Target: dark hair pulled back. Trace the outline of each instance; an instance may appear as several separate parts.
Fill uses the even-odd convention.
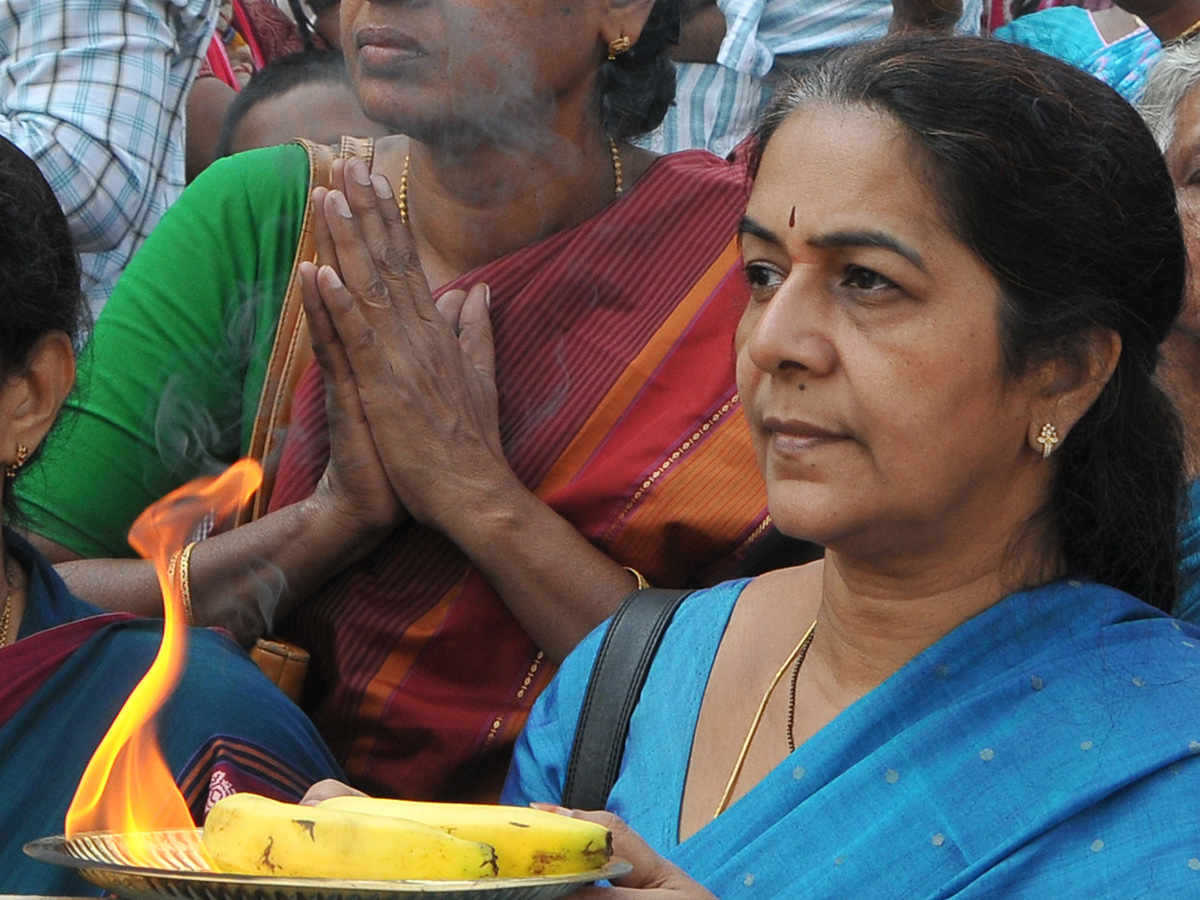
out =
[[[656,0],[638,40],[624,53],[611,60],[605,59],[601,65],[596,88],[602,122],[606,133],[617,139],[627,139],[647,133],[658,127],[674,99],[676,86],[674,65],[666,54],[667,47],[678,43],[681,23],[682,0]]]
[[[1095,327],[1111,329],[1121,337],[1122,350],[1113,376],[1058,449],[1056,482],[1045,515],[1056,533],[1069,573],[1112,585],[1167,611],[1175,604],[1178,557],[1177,520],[1183,482],[1183,432],[1176,411],[1154,380],[1160,346],[1182,305],[1187,262],[1172,182],[1152,136],[1134,109],[1094,77],[1027,48],[982,39],[901,37],[852,48],[817,65],[779,93],[758,134],[760,151],[789,112],[808,102],[864,106],[895,118],[924,150],[930,184],[943,201],[951,228],[988,266],[1002,287],[1001,330],[1007,369],[1013,378],[1050,359],[1079,360]]]
[[[24,373],[35,344],[49,332],[63,332],[74,340],[88,315],[81,288],[81,272],[69,226],[57,198],[35,163],[7,139],[0,138],[0,376]],[[5,489],[3,500],[4,511],[10,523],[20,519],[13,491]],[[21,471],[26,473],[41,452],[39,446]]]
[[[36,165],[18,147],[0,137],[0,371],[7,374],[23,370],[32,347],[46,333],[59,330],[73,337],[77,334],[84,315],[79,263],[68,225],[57,198]]]

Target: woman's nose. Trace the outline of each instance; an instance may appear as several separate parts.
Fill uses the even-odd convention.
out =
[[[753,313],[743,349],[756,367],[770,374],[804,373],[816,377],[826,376],[836,368],[836,349],[831,339],[830,306],[823,297],[824,292],[817,274],[802,266],[796,266],[771,298],[758,306],[757,312]]]

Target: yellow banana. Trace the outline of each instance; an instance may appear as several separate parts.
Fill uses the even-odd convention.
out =
[[[509,878],[569,874],[593,870],[604,865],[611,856],[611,833],[601,825],[548,812],[524,807],[424,802],[341,796],[324,800],[318,807],[379,816],[391,816],[415,821],[467,840],[483,842],[495,847],[500,877]]]
[[[282,803],[253,794],[239,793],[218,801],[207,814],[203,835],[205,848],[220,871],[239,874],[367,880],[420,879],[476,879],[496,876],[497,868],[493,847],[455,837],[444,831],[392,816],[367,815],[334,809]]]

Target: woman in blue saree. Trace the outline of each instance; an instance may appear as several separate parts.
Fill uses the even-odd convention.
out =
[[[1099,14],[1082,6],[1065,5],[1046,8],[1019,17],[992,32],[994,38],[1031,47],[1077,66],[1099,78],[1132,103],[1136,103],[1144,89],[1148,73],[1163,51],[1163,43],[1153,30],[1139,19],[1134,19],[1129,31],[1110,36],[1102,26],[1100,16],[1113,14],[1107,11]],[[1122,24],[1132,18],[1118,8]]]
[[[857,48],[819,65],[782,96],[760,132],[756,180],[742,228],[742,252],[753,293],[737,334],[739,388],[778,529],[827,547],[825,560],[692,594],[671,623],[637,706],[608,811],[571,813],[610,823],[634,873],[580,898],[1011,898],[1180,897],[1200,895],[1200,632],[1165,615],[1175,601],[1182,458],[1179,418],[1154,381],[1160,346],[1180,308],[1187,264],[1171,183],[1152,138],[1133,110],[1091,76],[1022,47],[964,39],[901,39]],[[560,804],[571,742],[601,632],[582,643],[534,708],[505,788],[505,802]]]
[[[47,561],[15,532],[4,526],[0,543],[0,842],[0,894],[76,895],[102,893],[71,870],[36,861],[21,852],[26,841],[63,832],[65,815],[83,771],[117,713],[154,658],[162,638],[162,622],[119,613],[105,615],[72,595]],[[65,219],[52,192],[34,164],[10,143],[0,138],[0,458],[3,462],[2,490],[6,514],[11,514],[11,484],[32,461],[74,379],[73,338],[82,307],[78,264]],[[313,781],[338,774],[337,766],[303,713],[268,681],[228,634],[193,628],[185,674],[155,722],[162,751],[197,824],[214,801],[242,789],[286,799],[298,799]]]

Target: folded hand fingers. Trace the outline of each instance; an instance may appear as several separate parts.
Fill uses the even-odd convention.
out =
[[[328,265],[338,268],[337,252],[325,217],[325,203],[329,190],[324,187],[316,187],[311,192],[312,218],[311,224],[316,248],[316,261],[318,265]]]
[[[363,298],[374,306],[395,305],[402,321],[416,312],[419,317],[429,320],[434,308],[427,281],[407,228],[401,218],[396,199],[386,178],[380,175],[371,175],[365,163],[359,159],[350,159],[345,166],[345,198],[360,237],[360,252],[355,262],[355,269],[371,267],[376,278],[388,291],[387,300],[377,300],[378,288],[373,285]],[[353,289],[355,285],[351,273],[343,268],[343,274]]]
[[[384,281],[364,241],[359,219],[351,210],[345,194],[337,190],[330,190],[324,197],[322,208],[323,217],[336,251],[339,275],[349,291],[367,305],[375,308],[384,309],[392,305],[392,300],[389,285]]]
[[[397,283],[406,278],[408,270],[421,269],[408,241],[398,245],[392,242],[384,220],[387,210],[399,211],[387,180],[381,176],[372,177],[364,160],[355,158],[347,161],[344,168],[344,195],[358,231],[364,256],[363,263],[369,258],[378,277],[389,288],[401,286]],[[389,293],[387,304],[392,299]]]
[[[425,274],[418,260],[415,266],[407,263],[417,259],[410,230],[401,213],[387,180],[382,175],[372,175],[370,180],[378,201],[375,208],[386,235],[383,246],[400,252],[401,260],[389,256],[386,251],[381,255],[382,268],[391,268],[393,276],[404,281],[415,312],[425,320],[432,320],[435,311],[435,307]]]
[[[494,337],[490,315],[490,288],[485,282],[473,286],[460,307],[456,330],[459,336],[459,344],[464,354],[475,370],[494,391],[495,379]]]
[[[460,330],[459,322],[463,306],[467,296],[466,292],[459,289],[452,289],[446,291],[436,299],[435,304],[438,311],[442,318],[457,334]]]
[[[327,266],[318,267],[308,262],[301,262],[299,270],[304,304],[311,343],[325,380],[327,390],[334,394],[345,393],[346,398],[352,395],[357,406],[357,396],[352,368],[339,334],[329,314],[323,294],[335,291],[328,283],[332,268]]]

